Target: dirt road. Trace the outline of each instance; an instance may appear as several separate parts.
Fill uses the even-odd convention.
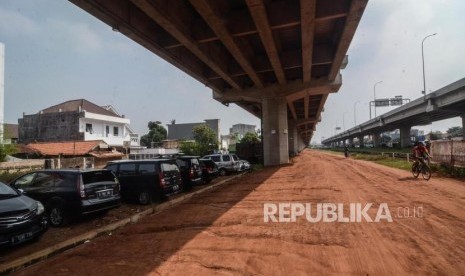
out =
[[[152,274],[173,275],[203,275],[207,274],[226,275],[273,275],[337,274],[374,275],[431,274],[458,275],[465,273],[465,183],[448,179],[414,180],[408,172],[390,168],[364,161],[358,161],[316,151],[307,150],[295,159],[292,165],[275,168],[268,168],[260,172],[246,175],[222,188],[202,195],[162,213],[148,217],[140,222],[105,237],[99,238],[18,273],[22,275],[138,275]],[[264,203],[312,203],[313,208],[318,203],[344,204],[344,214],[350,217],[350,205],[373,203],[373,207],[366,213],[375,219],[379,206],[387,206],[393,222],[386,219],[386,209],[382,213],[385,217],[378,222],[368,222],[364,219],[360,222],[309,222],[304,215],[289,223],[264,222]]]

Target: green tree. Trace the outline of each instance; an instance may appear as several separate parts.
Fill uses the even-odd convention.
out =
[[[16,153],[17,151],[17,146],[14,144],[0,144],[0,162],[6,161],[5,160],[6,156],[8,155],[12,155]]]
[[[247,132],[244,136],[240,141],[240,143],[250,144],[254,144],[260,142],[260,140],[258,136],[255,132]]]
[[[442,139],[442,133],[439,131],[434,131],[433,133],[433,131],[429,133],[430,140],[437,140]]]
[[[451,138],[456,137],[460,137],[462,133],[463,130],[462,127],[456,126],[454,127],[452,127],[447,130],[447,132]]]
[[[167,137],[167,131],[165,127],[163,126],[161,122],[157,121],[154,122],[150,121],[148,123],[149,133],[142,136],[141,139],[141,145],[145,146],[150,147],[152,146],[152,142],[155,144],[159,144],[163,139],[164,141]]]
[[[195,155],[202,156],[211,153],[218,148],[218,142],[216,133],[209,127],[205,125],[201,125],[193,128],[194,142],[189,142],[187,141],[181,142],[180,148],[183,153],[190,155]]]

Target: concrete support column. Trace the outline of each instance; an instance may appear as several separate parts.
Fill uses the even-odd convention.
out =
[[[380,135],[379,131],[377,134],[376,131],[373,135],[373,146],[375,147],[379,147],[380,145]]]
[[[299,141],[300,137],[298,134],[297,128],[294,122],[290,121],[289,123],[288,121],[289,133],[288,141],[289,145],[289,153],[293,156],[295,156],[299,151]]]
[[[350,138],[349,139],[349,145],[352,147],[354,147],[354,138],[352,137]]]
[[[465,115],[463,115],[461,116],[462,120],[462,130],[463,136],[462,134],[462,138],[465,142]]]
[[[364,147],[364,136],[363,135],[361,136],[358,137],[360,147]]]
[[[405,126],[400,128],[400,142],[401,148],[403,148],[410,147],[411,141],[411,137],[410,133],[411,127],[409,126]]]
[[[298,143],[298,150],[299,152],[305,149],[306,145],[302,137],[299,136]]]
[[[287,101],[283,98],[274,98],[272,99],[263,99],[262,102],[263,137],[264,157],[264,165],[267,166],[285,164],[289,163],[288,127],[287,112]]]

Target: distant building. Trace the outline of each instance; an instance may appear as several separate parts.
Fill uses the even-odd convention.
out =
[[[39,113],[31,115],[23,115],[23,118],[18,119],[18,134],[19,142],[25,144],[33,142],[85,141],[102,140],[111,147],[115,147],[120,149],[139,146],[139,135],[133,132],[130,127],[130,120],[123,115],[118,114],[114,108],[110,106],[102,107],[83,99],[69,101],[41,110]]]
[[[193,133],[193,128],[197,126],[205,125],[211,128],[215,132],[218,142],[219,140],[219,119],[209,119],[199,123],[192,123],[176,124],[173,120],[173,123],[167,125],[168,127],[168,131],[167,140],[194,140]]]
[[[234,124],[229,130],[229,134],[227,135],[221,135],[221,143],[220,141],[221,149],[223,150],[231,152],[235,152],[236,144],[239,143],[246,133],[256,133],[256,129],[255,131],[256,126],[254,125],[242,124]]]
[[[236,134],[238,135],[233,134],[229,134],[227,135],[221,135],[220,148],[222,150],[226,153],[227,152],[235,152],[235,147],[236,143],[240,140],[238,136],[240,135]]]
[[[18,125],[16,124],[11,124],[5,123],[3,126],[3,139],[4,139],[3,143],[6,144],[14,144],[18,143]]]
[[[235,124],[230,129],[229,134],[234,135],[239,135],[236,138],[242,139],[245,134],[250,132],[251,133],[256,133],[256,129],[255,131],[256,126],[255,125],[241,124]]]

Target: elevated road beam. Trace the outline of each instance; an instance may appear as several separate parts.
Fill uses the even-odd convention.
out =
[[[234,103],[260,118],[269,129],[279,131],[284,137],[278,139],[279,146],[271,146],[264,153],[267,165],[288,163],[288,158],[281,153],[288,152],[288,120],[307,120],[304,128],[294,125],[302,143],[309,143],[316,123],[313,118],[319,118],[329,93],[337,92],[341,85],[340,70],[347,65],[347,51],[368,1],[364,0],[344,0],[336,1],[314,0],[276,0],[272,1],[258,0],[178,0],[172,1],[162,0],[68,0],[109,25],[113,29],[133,40],[212,89],[214,98],[224,104]],[[264,140],[273,139],[276,137],[264,135]],[[275,141],[263,141],[268,145],[274,145]],[[278,104],[274,99],[284,102]]]

